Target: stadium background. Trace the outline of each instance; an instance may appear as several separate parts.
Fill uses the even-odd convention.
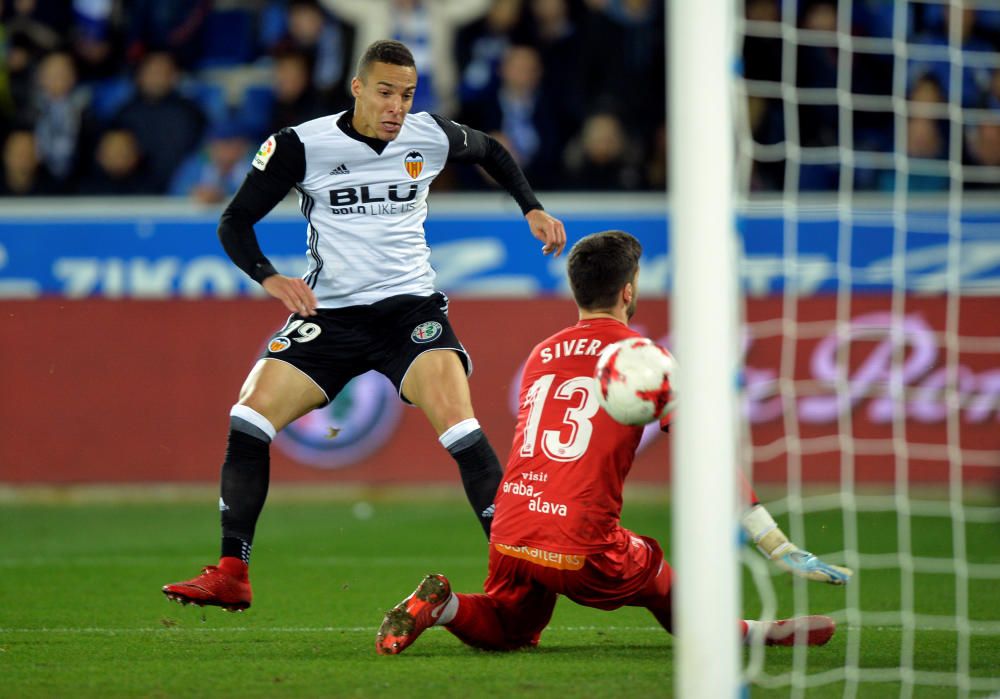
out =
[[[0,143],[0,541],[0,696],[374,696],[396,686],[435,696],[552,696],[570,687],[596,697],[670,695],[674,645],[641,609],[605,613],[561,603],[538,653],[489,656],[462,648],[446,633],[432,633],[397,664],[371,654],[373,625],[431,564],[446,569],[457,589],[478,589],[486,562],[451,462],[417,411],[400,406],[379,378],[368,377],[282,435],[273,449],[272,489],[254,556],[254,610],[243,616],[166,606],[158,589],[214,557],[218,517],[214,504],[228,411],[242,377],[285,314],[226,259],[213,233],[222,206],[238,185],[254,148],[270,130],[346,106],[345,85],[359,50],[375,36],[398,36],[414,48],[423,78],[417,107],[432,109],[503,137],[573,241],[595,230],[617,226],[635,233],[645,245],[638,327],[669,346],[671,273],[664,96],[664,3],[653,0],[14,0],[0,3]],[[741,209],[739,217],[747,328],[744,380],[753,480],[794,541],[859,573],[845,590],[791,579],[747,549],[743,579],[745,615],[831,614],[840,628],[833,642],[818,653],[770,653],[748,674],[756,696],[964,696],[997,692],[999,579],[995,480],[1000,466],[1000,235],[999,13],[989,0],[968,3],[950,43],[948,2],[875,0],[745,0],[742,22]],[[450,168],[435,184],[427,230],[441,287],[451,295],[454,320],[476,363],[472,386],[477,413],[503,459],[511,433],[517,371],[532,343],[574,319],[559,260],[542,257],[511,200],[474,169]],[[678,533],[668,510],[669,439],[653,431],[636,464],[622,522],[665,543]],[[290,200],[258,226],[264,248],[286,274],[304,265],[304,221]],[[846,377],[836,358],[838,338],[851,341]],[[852,36],[831,35],[849,4]]]
[[[594,230],[618,226],[637,234],[644,246],[640,326],[669,344],[666,295],[669,288],[663,95],[664,53],[662,2],[604,0],[326,2],[35,0],[3,5],[6,64],[0,87],[5,148],[0,225],[0,316],[3,328],[0,479],[9,483],[215,481],[228,405],[267,335],[282,324],[285,315],[226,260],[213,234],[220,207],[238,185],[255,144],[274,128],[347,106],[346,88],[358,50],[374,35],[394,35],[413,45],[422,76],[416,107],[445,113],[502,137],[528,172],[551,212],[566,219],[570,242]],[[536,340],[572,320],[561,264],[538,255],[512,204],[477,171],[455,168],[436,183],[427,229],[441,288],[453,296],[452,316],[477,365],[472,385],[479,416],[497,445],[511,434],[519,363]],[[276,443],[275,481],[452,482],[454,468],[415,412],[398,406],[380,377],[361,378],[332,406],[297,423]],[[802,165],[798,186],[814,195],[796,207],[800,269],[791,279],[783,260],[788,209],[767,193],[781,187],[782,162],[755,163],[750,184],[758,204],[742,216],[747,319],[770,316],[789,289],[798,295],[798,324],[828,318],[838,284],[838,211],[824,191],[836,187],[836,167]],[[948,448],[941,387],[947,251],[939,236],[908,236],[907,313],[914,355],[905,380],[917,393],[906,422],[926,443]],[[862,329],[891,308],[893,223],[877,190],[893,187],[891,172],[861,169],[856,180],[858,213],[869,213],[852,247],[853,323]],[[961,448],[971,456],[964,477],[985,481],[996,467],[1000,356],[981,352],[962,357]],[[987,338],[1000,335],[992,302],[1000,285],[1000,243],[989,233],[962,240],[976,262],[962,269],[962,334]],[[781,438],[783,408],[774,388],[781,342],[747,340],[747,408],[756,445]],[[865,392],[888,373],[886,341],[855,353],[856,437],[891,442],[892,411]],[[822,386],[796,408],[809,436],[837,434],[836,414],[822,404],[834,377],[822,374],[823,336],[799,344],[795,378]],[[304,265],[302,219],[288,201],[259,226],[264,248],[287,274]],[[743,70],[751,81],[780,78],[781,39],[746,37]],[[944,42],[948,16],[939,5],[910,4],[910,40]],[[782,111],[776,100],[749,100],[754,140],[765,145],[783,139]],[[1000,12],[977,10],[969,15],[966,50],[994,50],[1000,33]],[[889,36],[892,3],[857,1],[853,9],[859,36]],[[803,145],[836,145],[836,116],[805,106],[801,115]],[[967,104],[997,110],[1000,83],[996,72],[968,69]],[[857,142],[892,153],[892,116],[873,114],[855,121]],[[988,166],[1000,155],[991,129],[1000,129],[999,121],[969,130],[962,158]],[[666,479],[667,440],[650,431],[633,478]],[[802,88],[830,85],[830,56],[803,45],[798,80]],[[854,64],[862,89],[888,95],[892,83],[877,55],[862,55]],[[924,215],[943,220],[946,200],[934,197],[949,181],[911,175]],[[908,91],[947,87],[947,67],[914,61],[908,66]],[[836,449],[804,456],[806,480],[837,480],[839,455]],[[858,480],[892,480],[892,450],[860,456]],[[800,28],[823,29],[833,3],[803,0],[797,4]],[[988,192],[966,207],[966,219],[989,231],[1000,215]],[[916,481],[946,480],[946,459],[916,457],[909,475]],[[747,2],[747,20],[777,21],[778,1]],[[782,480],[787,466],[780,455],[757,465],[756,479]]]

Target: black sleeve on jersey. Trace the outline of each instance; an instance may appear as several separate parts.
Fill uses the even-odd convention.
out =
[[[487,134],[436,115],[432,115],[449,139],[449,161],[476,163],[483,167],[486,172],[511,194],[525,214],[534,209],[544,209],[535,196],[522,170],[504,146],[498,141]]]
[[[274,136],[276,142],[275,149],[263,171],[253,166],[220,218],[217,234],[226,253],[236,265],[258,283],[278,272],[260,249],[253,226],[284,199],[289,190],[305,178],[305,153],[303,145],[292,129],[284,129]]]

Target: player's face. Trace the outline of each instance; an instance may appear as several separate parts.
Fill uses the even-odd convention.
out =
[[[406,116],[411,109],[417,80],[416,70],[412,67],[377,62],[370,65],[365,78],[355,77],[352,81],[352,93],[355,98],[355,109],[353,124],[356,130],[363,135],[385,141],[394,140],[399,134]]]

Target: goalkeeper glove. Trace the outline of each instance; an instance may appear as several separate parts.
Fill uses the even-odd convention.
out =
[[[845,585],[854,573],[851,569],[826,563],[808,551],[800,549],[788,539],[767,510],[759,504],[753,507],[743,516],[741,523],[744,530],[763,555],[787,572],[814,581],[823,582],[835,585]]]

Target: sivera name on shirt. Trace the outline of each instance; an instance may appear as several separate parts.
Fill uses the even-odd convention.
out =
[[[602,347],[602,341],[598,339],[582,338],[576,338],[577,339],[564,340],[542,348],[539,353],[542,363],[547,363],[556,359],[571,356],[598,356]]]

